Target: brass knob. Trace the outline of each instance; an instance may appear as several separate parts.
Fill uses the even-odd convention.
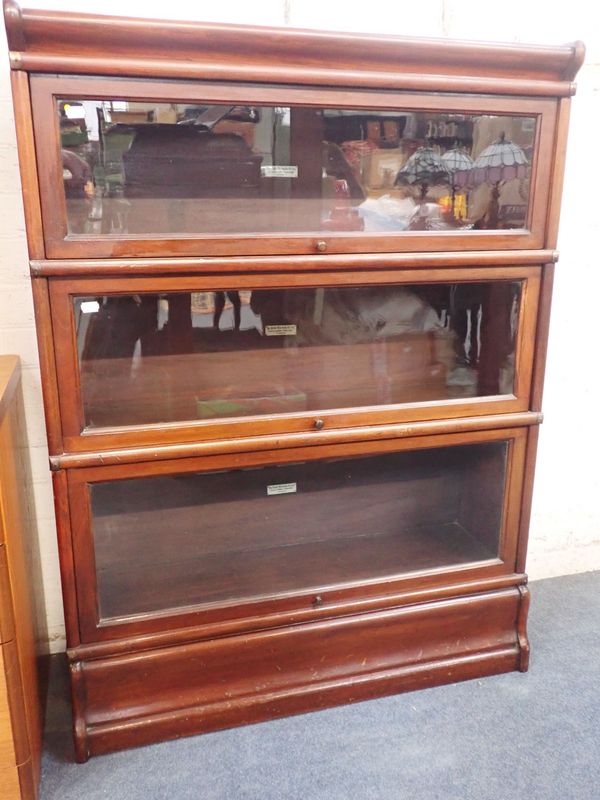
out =
[[[316,245],[316,249],[320,252],[325,252],[327,249],[327,242],[322,240],[319,240]]]
[[[314,424],[315,429],[320,430],[324,427],[324,420],[319,418],[320,419],[315,419]]]
[[[320,607],[323,605],[323,601],[322,596],[318,595],[314,597],[313,604],[316,607]]]

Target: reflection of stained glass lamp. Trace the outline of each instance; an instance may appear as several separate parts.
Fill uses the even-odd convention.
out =
[[[429,186],[443,184],[452,185],[452,174],[449,168],[431,147],[424,146],[419,148],[412,154],[398,173],[395,181],[395,185],[409,185],[420,184],[421,190],[421,203],[423,203],[428,190]]]
[[[505,138],[504,131],[498,140],[483,150],[475,161],[471,175],[471,184],[476,186],[486,183],[491,184],[492,188],[489,210],[488,227],[494,229],[498,227],[500,185],[506,181],[527,176],[527,158],[522,148]]]
[[[441,159],[452,173],[452,185],[457,188],[464,188],[469,182],[474,163],[471,158],[463,148],[456,147],[447,151],[442,155]]]
[[[442,156],[442,160],[450,170],[452,174],[452,211],[455,217],[459,218],[459,211],[456,207],[456,202],[455,198],[456,192],[464,189],[470,181],[472,169],[474,165],[473,160],[463,148],[456,147],[445,152]],[[462,212],[461,216],[466,216],[466,200],[464,196],[462,198]]]

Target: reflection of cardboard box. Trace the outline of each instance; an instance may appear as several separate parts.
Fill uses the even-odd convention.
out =
[[[150,120],[151,111],[121,111],[111,110],[110,115],[112,123],[135,124],[148,123]]]
[[[177,124],[177,110],[172,106],[168,106],[160,105],[155,108],[155,120],[157,123],[170,124]]]
[[[403,166],[407,159],[407,154],[400,148],[395,148],[391,149],[380,149],[372,151],[370,155],[370,164],[366,184],[366,188],[381,188],[393,186],[399,169]]]
[[[208,400],[203,400],[196,397],[197,414],[199,419],[207,419],[266,414],[279,414],[306,410],[307,406],[306,394],[299,392],[294,394],[279,394],[251,397],[236,397]]]

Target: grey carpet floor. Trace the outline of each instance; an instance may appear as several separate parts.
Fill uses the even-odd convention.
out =
[[[86,765],[73,764],[63,677],[57,673],[52,682],[46,746],[43,762],[42,800],[325,800],[505,800],[512,797],[533,800],[600,800],[600,571],[533,583],[529,631],[533,654],[529,671],[466,682],[201,736],[92,759]]]

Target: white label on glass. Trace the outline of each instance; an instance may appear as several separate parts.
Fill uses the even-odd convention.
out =
[[[297,332],[297,326],[294,324],[274,324],[270,325],[265,325],[265,334],[268,336],[282,336],[291,335],[295,336]]]
[[[298,167],[293,165],[265,165],[261,167],[261,177],[298,178]]]
[[[276,495],[292,493],[296,493],[297,489],[297,482],[288,483],[269,485],[267,487],[267,496]]]
[[[100,306],[98,301],[82,301],[80,307],[83,314],[95,313],[99,311]]]

